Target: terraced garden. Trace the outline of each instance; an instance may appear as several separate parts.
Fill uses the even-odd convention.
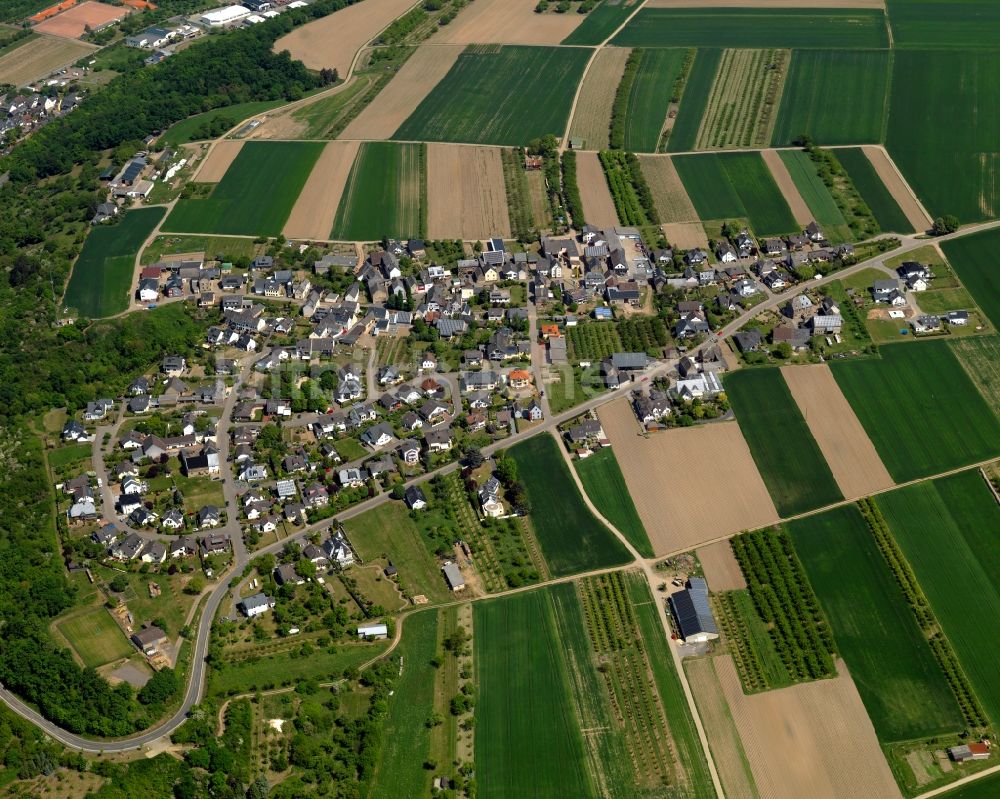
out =
[[[623,224],[641,227],[658,225],[660,220],[651,192],[636,155],[619,151],[608,150],[600,152],[599,157],[617,214]]]
[[[757,613],[750,593],[744,589],[719,593],[715,602],[716,617],[727,643],[727,648],[735,663],[744,690],[747,694],[783,687],[793,683],[792,677],[778,654],[768,628]]]
[[[740,50],[724,50],[718,74],[712,88],[696,142],[696,149],[764,147],[769,142],[790,54],[788,50],[774,49]]]
[[[567,328],[566,332],[572,359],[576,361],[583,360],[599,361],[623,349],[622,342],[615,322],[588,322]]]

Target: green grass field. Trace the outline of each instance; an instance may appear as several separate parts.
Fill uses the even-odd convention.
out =
[[[996,328],[1000,328],[1000,267],[995,254],[1000,243],[1000,230],[995,229],[943,243],[942,248],[955,272],[967,289],[971,292],[977,303]]]
[[[729,48],[828,48],[833,41],[845,49],[880,49],[889,45],[882,11],[871,9],[828,9],[680,8],[676,9],[648,8],[641,10],[614,39],[612,43],[619,46],[646,47],[702,46]]]
[[[639,67],[629,95],[625,121],[625,150],[649,153],[656,152],[661,130],[664,124],[673,87],[682,67],[687,51],[683,49],[649,49],[643,51]]]
[[[789,516],[839,501],[843,497],[823,456],[788,388],[779,370],[775,369],[741,370],[725,376],[724,386],[755,462],[780,514]]]
[[[938,49],[997,49],[1000,44],[1000,6],[993,0],[887,0],[888,9],[895,48]]]
[[[590,53],[588,49],[509,46],[469,46],[451,69],[396,132],[393,138],[410,141],[444,141],[507,145],[526,145],[532,139],[551,133],[560,134],[565,130],[574,95]]]
[[[830,241],[836,244],[852,239],[851,229],[827,186],[818,175],[815,163],[806,152],[782,150],[779,154],[802,198]]]
[[[444,601],[451,596],[444,582],[440,569],[403,503],[392,502],[383,504],[345,522],[345,527],[351,542],[365,561],[371,561],[385,556],[397,567],[400,586],[409,595],[424,594],[434,601]]]
[[[284,684],[293,684],[306,680],[331,681],[339,678],[347,668],[355,668],[382,653],[388,646],[389,641],[380,641],[372,643],[355,643],[335,646],[332,652],[325,650],[315,650],[307,657],[303,657],[297,649],[274,655],[237,662],[226,662],[222,665],[211,668],[209,672],[207,694],[211,696],[223,696],[266,689]]]
[[[244,258],[250,261],[255,256],[257,248],[252,238],[242,238],[226,236],[187,236],[166,235],[158,236],[144,249],[140,259],[141,264],[146,265],[159,261],[165,255],[195,252],[204,252],[207,259],[219,258],[219,260],[232,262],[236,259]]]
[[[378,761],[370,785],[369,796],[415,796],[426,795],[430,788],[431,773],[422,766],[430,751],[430,729],[425,725],[434,708],[435,670],[430,661],[437,653],[438,613],[432,610],[414,614],[405,619],[401,643],[393,652],[403,660],[402,674],[396,683],[390,703],[383,736],[384,743],[379,752]]]
[[[848,174],[862,198],[869,207],[882,230],[900,233],[913,233],[913,227],[875,170],[868,158],[860,148],[846,148],[833,151],[837,158]]]
[[[555,589],[574,590],[567,585],[474,604],[474,660],[479,693],[476,709],[475,744],[476,774],[480,794],[484,799],[534,797],[596,796],[596,792],[588,773],[583,740],[574,714],[569,674],[555,616],[552,593]]]
[[[674,160],[677,170],[701,220],[727,220],[747,218],[757,236],[775,235],[795,231],[799,229],[788,205],[759,152],[734,152],[676,156]]]
[[[1000,687],[996,680],[996,665],[1000,656],[1000,641],[993,633],[1000,628],[1000,549],[997,545],[1000,534],[1000,507],[979,470],[970,470],[940,480],[927,481],[879,496],[876,501],[920,583],[944,632],[958,656],[978,698],[994,723],[1000,720]]]
[[[127,309],[134,271],[135,256],[146,239],[163,217],[164,208],[154,207],[128,210],[119,223],[100,225],[91,229],[73,269],[65,294],[64,306],[76,309],[81,316],[95,318],[113,315]]]
[[[192,141],[203,139],[213,139],[221,134],[212,130],[225,124],[228,129],[248,118],[262,113],[285,103],[284,99],[278,100],[251,102],[236,104],[194,115],[171,126],[159,139],[159,144],[172,147]]]
[[[667,148],[672,153],[693,150],[702,119],[706,109],[710,91],[716,76],[722,56],[722,49],[699,49],[687,79],[677,116],[672,129]]]
[[[932,216],[955,214],[963,224],[995,217],[1000,209],[1000,52],[914,51],[895,51],[889,120],[886,144],[893,158]]]
[[[780,106],[771,141],[776,146],[791,144],[804,133],[821,145],[870,144],[882,141],[885,118],[889,69],[889,52],[884,50],[853,51],[849,50],[795,50],[793,55],[782,93]]]
[[[365,142],[358,153],[343,193],[330,238],[346,240],[375,241],[384,237],[407,238],[421,236],[421,201],[426,192],[426,144],[397,144],[389,142]]]
[[[69,642],[73,649],[80,657],[87,668],[95,668],[129,656],[136,651],[109,613],[102,605],[76,614],[56,623],[57,629]]]
[[[833,362],[830,369],[868,434],[886,467],[896,482],[929,476],[1000,455],[1000,423],[956,358],[945,340],[933,340],[902,346],[884,346],[879,359]]]
[[[573,463],[590,499],[602,514],[621,531],[644,557],[653,557],[654,553],[643,525],[639,517],[614,453],[611,448],[606,448],[584,460],[578,460]]]
[[[884,742],[901,741],[960,730],[964,724],[959,708],[902,592],[881,555],[870,531],[857,506],[849,505],[786,524],[800,559],[830,623],[840,652],[846,662],[880,740]]]
[[[553,576],[562,576],[581,571],[626,563],[631,556],[617,538],[595,518],[585,506],[566,464],[557,448],[559,444],[549,435],[539,435],[510,448],[509,453],[517,462],[520,479],[524,484],[531,507],[530,516],[543,554]]]
[[[584,45],[591,46],[600,44],[622,24],[634,10],[636,4],[635,0],[624,2],[610,3],[606,0],[589,12],[584,20],[561,44],[568,45]]]
[[[47,452],[46,456],[50,467],[55,471],[70,467],[78,466],[91,458],[93,450],[91,443],[65,445]]]
[[[942,795],[942,799],[994,799],[1000,795],[1000,774],[992,774],[985,777],[966,784]]]
[[[163,225],[165,230],[189,233],[214,233],[240,235],[279,235],[312,169],[324,146],[323,142],[272,142],[250,141],[245,144],[222,179],[207,198],[180,200]]]

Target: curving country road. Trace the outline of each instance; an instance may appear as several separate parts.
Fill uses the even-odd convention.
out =
[[[224,529],[232,535],[235,561],[209,595],[195,635],[187,686],[180,706],[172,716],[149,730],[121,739],[90,739],[70,732],[50,722],[8,690],[0,686],[0,699],[12,710],[67,747],[89,753],[129,751],[154,743],[167,736],[184,723],[188,713],[203,697],[206,673],[205,663],[213,619],[229,591],[229,580],[241,573],[252,557],[244,547],[235,504],[235,485],[231,473],[231,465],[220,457],[229,521]],[[872,267],[884,267],[884,259],[910,252],[935,241],[940,242],[999,227],[1000,220],[967,227],[955,233],[932,240],[910,236],[900,237],[900,247],[808,283],[809,287],[818,287]],[[558,426],[590,410],[625,395],[632,384],[624,381],[620,389],[591,398],[569,410],[483,449],[483,454],[488,455],[535,435],[552,433]],[[739,316],[706,341],[689,351],[692,355],[717,341],[729,337],[763,310],[776,307],[797,292],[793,290],[772,297]],[[389,494],[382,492],[324,521],[304,527],[294,538],[300,538],[313,532],[328,529],[332,523],[357,516],[389,500]],[[221,454],[228,454],[228,433],[231,411],[238,390],[235,386],[223,406],[225,416],[220,422],[218,442]],[[621,533],[608,523],[609,528],[621,539],[652,582],[652,566],[660,559],[642,559]],[[457,469],[460,464],[453,462],[406,482],[408,486]],[[254,552],[253,556],[277,553],[292,539],[284,539]],[[644,381],[673,369],[673,363],[661,363],[645,372]],[[249,358],[241,370],[240,379],[244,380],[253,363]],[[534,364],[536,380],[541,376],[541,363]],[[545,355],[542,350],[533,350],[533,361]],[[518,590],[534,590],[547,582]],[[584,501],[595,511],[584,492]],[[577,579],[578,575],[564,579]]]

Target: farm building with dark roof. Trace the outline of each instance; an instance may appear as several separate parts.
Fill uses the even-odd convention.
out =
[[[670,596],[668,600],[682,638],[687,643],[702,642],[718,638],[718,629],[709,604],[707,583],[703,578],[691,577],[688,581],[685,589]]]

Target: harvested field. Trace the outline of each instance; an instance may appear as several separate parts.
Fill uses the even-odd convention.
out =
[[[895,485],[892,479],[850,405],[844,397],[826,363],[814,365],[783,367],[781,371],[789,388],[824,456],[844,497],[850,499],[859,498]]]
[[[932,225],[933,221],[923,209],[910,189],[882,147],[873,145],[868,145],[861,148],[878,175],[916,231],[920,232],[928,230]]]
[[[707,250],[709,246],[707,234],[704,227],[698,221],[688,223],[667,223],[660,226],[668,241],[674,248],[687,249],[703,248]]]
[[[804,226],[813,220],[813,216],[807,204],[803,199],[796,186],[778,151],[771,149],[762,150],[762,156],[781,192],[788,204],[793,216],[798,224]]]
[[[362,3],[356,3],[298,28],[277,40],[274,46],[276,53],[288,49],[292,58],[302,60],[306,67],[313,69],[331,68],[337,70],[342,78],[347,76],[357,52],[392,22],[414,5],[413,0],[366,0]]]
[[[705,577],[712,591],[716,592],[745,589],[747,584],[732,551],[729,541],[721,541],[705,547],[699,548],[696,553],[701,563]]]
[[[363,111],[344,130],[338,138],[349,139],[386,140],[409,116],[426,96],[449,71],[462,51],[462,46],[455,45],[436,47],[425,46],[419,47],[387,85]]]
[[[500,148],[474,147],[430,143],[427,149],[428,236],[433,239],[447,239],[480,240],[496,234],[510,239],[511,233]]]
[[[724,51],[716,79],[712,87],[696,141],[696,149],[764,146],[769,142],[776,117],[782,87],[791,51],[779,49],[757,50],[731,49]]]
[[[26,39],[22,44],[0,56],[0,83],[20,86],[39,78],[47,76],[53,71],[66,65],[95,50],[95,46],[81,42],[68,41],[62,38],[39,37]]]
[[[329,237],[345,185],[360,147],[360,141],[332,142],[325,146],[292,210],[283,232],[286,237],[313,240],[324,240]]]
[[[614,448],[640,517],[656,553],[674,552],[744,530],[777,522],[778,514],[756,467],[737,424],[725,422],[671,430],[645,438],[640,435],[639,425],[626,398],[601,406],[599,414],[604,429]],[[726,453],[726,458],[718,458],[716,453]]]
[[[668,223],[685,222],[698,222],[699,218],[671,158],[666,156],[638,155],[641,168],[652,193],[654,202],[662,220]]]
[[[88,30],[97,30],[121,19],[128,15],[132,9],[113,6],[91,0],[87,0],[35,26],[34,30],[39,33],[74,39],[82,37]]]
[[[449,25],[443,27],[432,39],[434,44],[502,44],[553,45],[559,43],[573,32],[586,17],[575,13],[534,13],[535,0],[476,0],[463,9]]]
[[[716,658],[687,659],[684,663],[684,669],[709,741],[714,761],[727,799],[754,799],[759,796],[755,788],[753,776],[730,709],[723,695],[715,669]]]
[[[577,175],[585,217],[590,223],[598,226],[619,225],[620,221],[606,181],[603,169],[596,152],[580,151],[577,155]]]
[[[597,150],[609,147],[609,129],[613,105],[617,88],[620,82],[630,50],[625,48],[604,48],[599,51],[583,83],[570,129],[570,136],[582,138],[587,148]]]
[[[204,159],[194,177],[194,182],[219,183],[242,149],[245,141],[239,140],[223,140],[215,143],[208,155]]]
[[[735,666],[727,654],[714,659],[715,669],[741,738],[760,794],[767,797],[797,799],[806,796],[816,799],[854,799],[859,796],[887,798],[900,795],[859,695],[843,663],[838,664],[839,677],[748,696],[744,694]],[[790,750],[798,753],[793,759],[785,756]]]

